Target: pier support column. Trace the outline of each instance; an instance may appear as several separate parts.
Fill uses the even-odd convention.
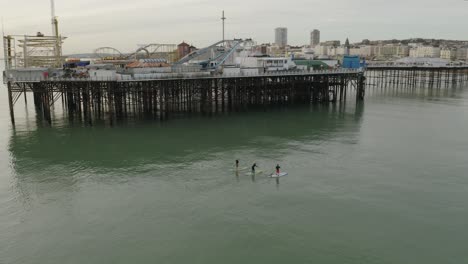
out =
[[[8,93],[9,105],[11,121],[14,128],[15,124],[14,109],[13,99],[11,87],[11,82],[8,82],[7,85],[8,89]]]
[[[28,101],[27,100],[26,85],[24,85],[23,90],[24,96],[25,104],[27,107]]]
[[[356,99],[359,101],[363,101],[364,100],[365,92],[365,78],[363,74],[361,74],[358,76],[357,83],[357,95]]]

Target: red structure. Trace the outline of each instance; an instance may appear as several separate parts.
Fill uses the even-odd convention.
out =
[[[184,42],[183,42],[177,46],[178,48],[178,52],[179,58],[183,58],[184,57],[190,53],[190,45]]]
[[[178,54],[179,58],[182,58],[194,51],[197,49],[195,47],[188,44],[184,42],[183,42],[177,46],[178,48]]]

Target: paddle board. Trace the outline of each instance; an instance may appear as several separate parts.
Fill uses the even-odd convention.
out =
[[[246,173],[247,176],[258,175],[264,172],[262,170],[258,170],[254,173],[250,172]]]
[[[286,172],[282,172],[279,174],[274,173],[270,175],[270,177],[275,178],[283,177],[288,175],[288,173]]]
[[[244,167],[242,168],[234,169],[231,171],[244,171],[250,168],[251,167]]]

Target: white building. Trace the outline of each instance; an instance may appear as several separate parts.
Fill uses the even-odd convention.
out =
[[[314,50],[316,55],[321,56],[328,56],[329,54],[328,49],[329,51],[329,46],[323,45],[318,45],[316,46],[315,46]]]
[[[314,47],[320,44],[320,31],[316,29],[315,29],[311,32],[310,37],[310,46],[313,47]]]
[[[440,58],[441,54],[441,50],[439,47],[425,46],[420,46],[410,49],[410,53],[409,55],[410,57],[421,58]]]
[[[449,48],[445,48],[441,50],[440,58],[442,59],[451,60],[455,60],[457,57],[457,51],[458,50]]]
[[[373,57],[375,55],[376,51],[376,46],[368,45],[364,46],[361,46],[360,49],[360,56],[367,58]]]
[[[264,57],[260,58],[252,57],[237,57],[235,62],[237,67],[241,69],[248,69],[246,68],[254,69],[258,69],[257,72],[268,71],[280,71],[291,70],[296,69],[296,64],[292,61],[291,57]]]
[[[405,45],[395,44],[389,44],[385,45],[379,45],[375,47],[375,56],[382,58],[408,57],[406,56],[408,56],[410,52],[410,48],[409,47]]]
[[[349,49],[349,55],[354,56],[363,56],[361,55],[361,51],[360,47],[353,47]]]
[[[281,27],[275,29],[275,44],[280,47],[283,48],[287,45],[288,40],[287,35],[287,28]]]

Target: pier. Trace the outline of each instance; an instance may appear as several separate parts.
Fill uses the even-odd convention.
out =
[[[52,120],[51,111],[54,107],[62,107],[71,119],[77,119],[89,125],[98,120],[106,120],[112,123],[116,121],[131,117],[165,120],[175,113],[193,113],[210,114],[218,112],[244,111],[251,107],[266,107],[276,105],[307,104],[316,103],[334,103],[346,100],[349,91],[354,92],[357,100],[363,100],[365,91],[365,77],[361,70],[337,70],[310,72],[301,71],[258,74],[249,76],[217,76],[197,78],[184,78],[115,80],[71,79],[7,79],[11,120],[14,125],[14,105],[23,96],[27,103],[27,93],[33,93],[34,104],[39,117],[51,124]]]
[[[367,67],[365,76],[367,81],[366,83],[367,87],[380,88],[386,88],[390,87],[400,89],[428,88],[429,89],[442,89],[460,86],[468,84],[468,66],[448,66],[442,67],[420,66],[370,66],[372,67]]]

